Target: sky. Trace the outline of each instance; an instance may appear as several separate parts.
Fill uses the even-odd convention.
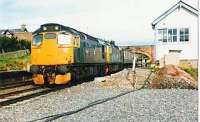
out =
[[[155,19],[180,0],[0,0],[0,29],[8,29],[19,28],[21,24],[26,24],[27,29],[32,32],[33,31],[40,27],[41,24],[48,23],[57,23],[74,28],[80,31],[82,31],[96,37],[108,40],[114,40],[119,45],[128,45],[134,42],[142,41],[146,41],[152,43],[153,39],[153,31],[151,25],[154,19]],[[197,0],[182,0],[196,8],[197,8]]]

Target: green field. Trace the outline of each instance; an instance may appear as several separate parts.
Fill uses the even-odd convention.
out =
[[[17,70],[26,70],[27,64],[30,63],[30,55],[24,55],[26,56],[16,57],[9,57],[11,56],[0,57],[0,70],[2,71]]]

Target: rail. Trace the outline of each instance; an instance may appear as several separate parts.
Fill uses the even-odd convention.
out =
[[[18,102],[22,102],[22,101],[37,97],[43,95],[53,92],[55,92],[63,89],[67,87],[59,86],[52,88],[48,88],[36,86],[31,88],[25,89],[23,89],[18,91],[10,92],[5,94],[1,94],[0,96],[0,100],[2,98],[6,98],[5,100],[1,101],[0,102],[0,108],[4,106],[8,106],[12,104],[14,104]],[[21,94],[25,93],[27,94],[23,95]],[[13,96],[10,98],[8,97]]]

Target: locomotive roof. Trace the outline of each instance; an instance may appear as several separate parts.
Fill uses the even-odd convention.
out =
[[[76,35],[80,35],[84,37],[86,36],[86,38],[100,43],[102,42],[105,44],[103,45],[108,45],[116,47],[119,47],[117,46],[114,44],[113,44],[110,42],[100,39],[97,38],[83,32],[77,30],[73,28],[65,26],[60,24],[54,23],[46,23],[48,24],[44,24],[39,27],[41,28],[38,28],[35,32],[34,30],[33,34],[42,33],[40,32],[45,32],[43,29],[43,27],[52,26],[54,27],[57,26],[59,27],[58,30],[50,30],[53,31],[66,31]]]
[[[98,39],[90,35],[83,32],[81,32],[73,28],[65,26],[60,24],[54,23],[46,23],[48,24],[44,24],[40,26],[40,28],[33,32],[33,34],[42,33],[40,32],[45,32],[43,29],[43,27],[48,26],[57,26],[60,28],[57,30],[52,30],[55,31],[65,31],[75,34],[85,36],[89,39],[93,40],[98,41]]]

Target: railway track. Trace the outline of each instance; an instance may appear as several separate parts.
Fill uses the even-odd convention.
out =
[[[34,85],[32,80],[25,80],[22,78],[23,80],[20,81],[17,79],[23,77],[27,75],[30,76],[30,74],[23,71],[23,72],[20,71],[20,72],[0,72],[0,104],[0,108],[4,106],[8,106],[12,104],[13,104],[30,99],[31,98],[32,98],[47,94],[51,92],[54,92],[62,89],[67,88],[73,85],[76,85],[76,82],[68,84],[68,85],[55,86],[51,87],[47,86],[38,86]],[[7,80],[6,78],[6,81],[1,81],[2,77],[1,76],[3,76],[6,75],[10,77],[8,78],[13,78],[11,77],[12,75],[14,76],[13,79],[15,80]],[[21,76],[17,77],[17,74],[20,74],[20,75]],[[2,78],[4,79],[6,77]],[[28,78],[30,79],[29,76]],[[20,73],[22,73],[21,75]],[[23,75],[24,74],[26,75]]]
[[[67,88],[63,86],[59,86],[52,88],[37,86],[32,85],[32,87],[30,87],[30,84],[29,86],[30,88],[25,88],[28,87],[28,86],[22,86],[25,87],[19,90],[13,90],[12,90],[8,92],[2,93],[0,95],[0,107],[7,106],[12,105],[10,104],[15,104],[15,103],[30,99],[31,98],[32,98],[43,95],[48,94],[48,93],[60,90],[65,88]],[[3,91],[9,90],[7,89]],[[19,87],[17,88],[19,89]]]
[[[37,86],[33,87],[35,86],[30,87],[29,85],[30,88],[26,88],[18,90],[16,90],[15,91],[16,87],[13,92],[12,88],[11,91],[5,93],[0,94],[0,95],[0,99],[5,99],[9,97],[10,97],[24,93],[33,91],[38,89],[42,89],[39,87],[35,87]],[[9,89],[7,89],[3,91],[5,91]],[[0,92],[1,93],[2,91]]]
[[[32,74],[26,71],[7,71],[3,72],[0,72],[0,107],[7,106],[14,104],[18,102],[26,100],[42,95],[61,89],[61,87],[49,88],[48,87],[36,86],[34,85],[32,80],[31,79]]]
[[[20,82],[4,84],[3,86],[0,86],[0,107],[7,106],[32,98],[47,94],[51,92],[53,92],[66,88],[70,87],[76,83],[75,81],[74,84],[71,84],[59,86],[50,87],[42,86],[35,86],[31,80],[28,81],[20,81]]]
[[[2,90],[14,88],[28,85],[33,85],[33,81],[31,80],[27,80],[27,81],[13,82],[8,83],[4,84],[3,83],[0,87],[0,90]]]

